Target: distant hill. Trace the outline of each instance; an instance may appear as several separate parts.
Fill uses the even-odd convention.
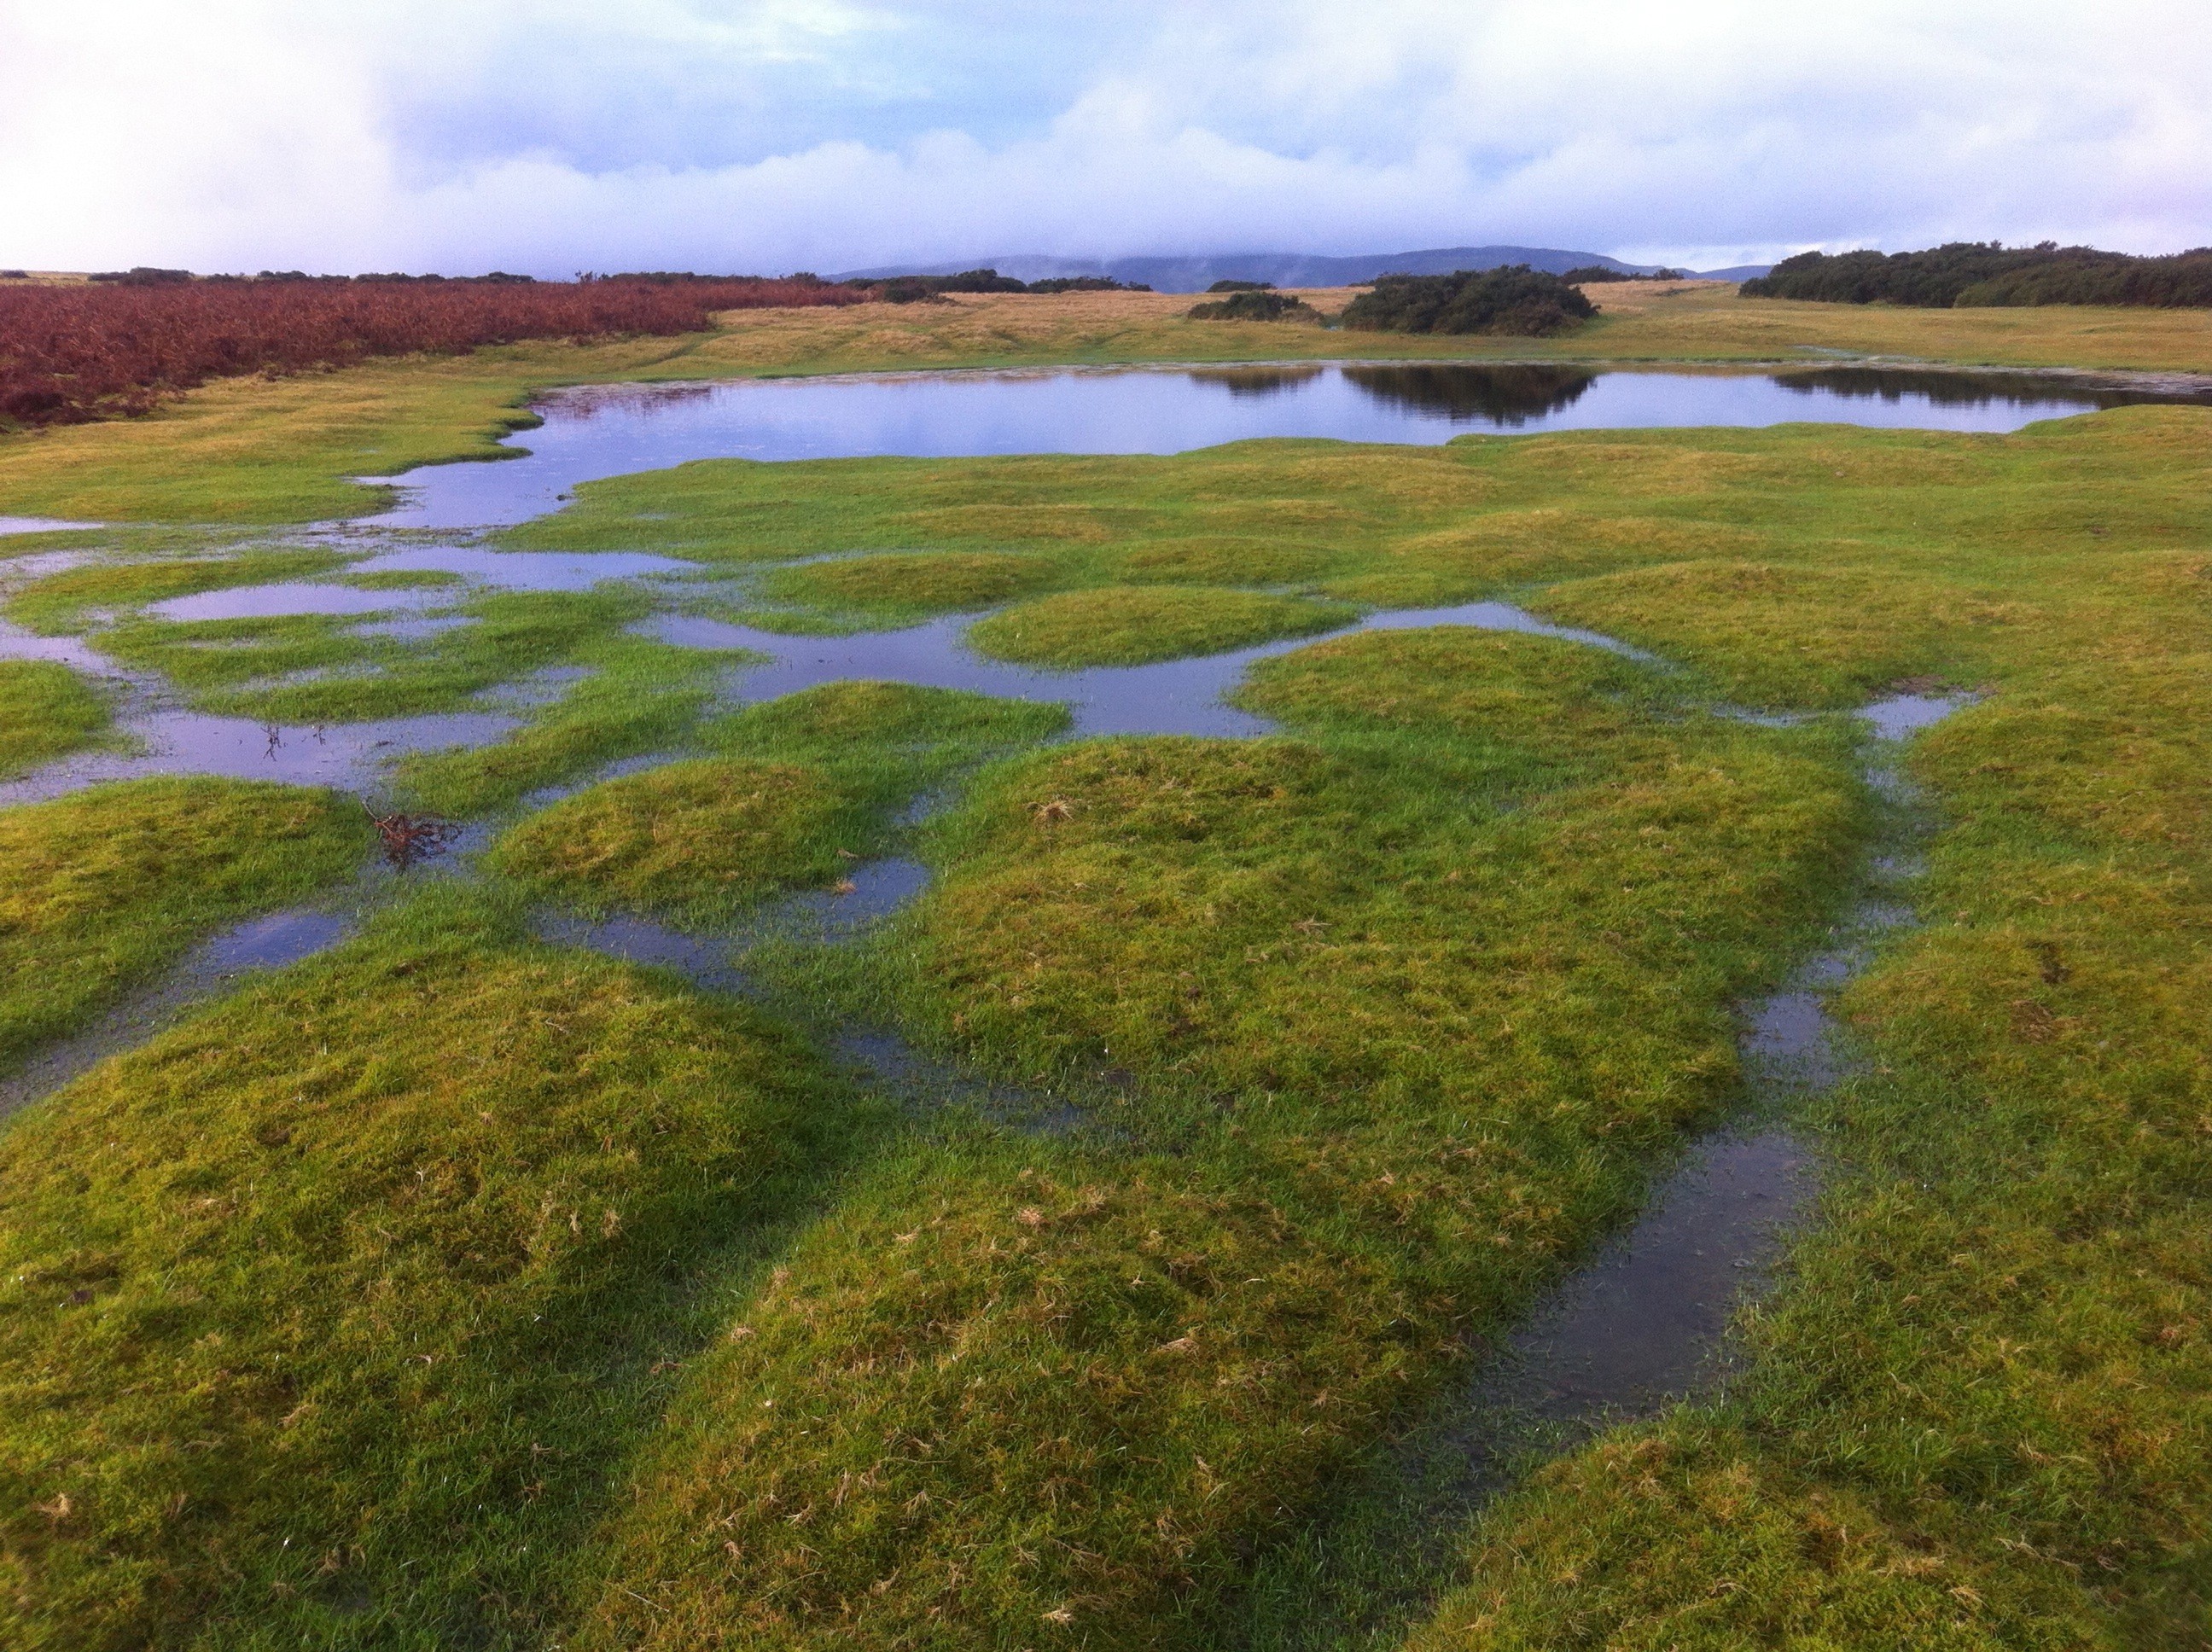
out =
[[[1365,282],[1386,273],[1437,275],[1521,264],[1554,274],[1595,265],[1632,274],[1650,274],[1662,266],[1629,264],[1586,251],[1492,245],[1337,257],[1282,252],[1235,253],[1199,257],[1138,257],[1104,260],[1085,260],[1036,254],[1011,254],[922,265],[897,265],[847,271],[834,278],[879,277],[902,274],[950,275],[987,267],[1026,282],[1063,276],[1103,276],[1170,293],[1196,293],[1221,280],[1266,281],[1280,287],[1335,287]],[[1719,278],[1739,279],[1765,273],[1766,265],[1711,272]]]

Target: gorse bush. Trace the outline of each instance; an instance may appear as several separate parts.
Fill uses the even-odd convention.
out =
[[[1319,313],[1298,299],[1274,291],[1248,285],[1231,288],[1224,298],[1195,305],[1188,313],[1190,319],[1204,320],[1267,321],[1319,319]]]
[[[1597,315],[1597,307],[1575,287],[1559,276],[1523,265],[1512,265],[1486,271],[1462,271],[1446,276],[1385,276],[1349,305],[1340,318],[1344,326],[1357,330],[1410,333],[1484,334],[1543,337],[1559,333]]]
[[[2064,304],[2212,308],[2212,247],[2163,257],[2139,257],[2080,246],[2061,248],[2051,242],[2014,250],[1992,243],[1949,243],[1933,249],[1890,254],[1869,250],[1832,255],[1815,252],[1799,254],[1776,265],[1769,276],[1742,283],[1743,295],[1850,303],[1885,302],[1923,307],[2010,307]]]
[[[858,288],[800,280],[621,277],[574,282],[539,282],[509,277],[467,282],[289,278],[179,280],[162,271],[134,271],[94,285],[14,285],[0,292],[0,421],[34,426],[143,414],[177,394],[222,376],[351,364],[368,357],[416,353],[464,354],[479,346],[526,339],[677,334],[706,330],[714,312],[744,308],[857,304],[869,295]]]

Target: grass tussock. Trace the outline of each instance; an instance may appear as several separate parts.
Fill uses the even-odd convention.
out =
[[[122,1648],[160,1644],[540,1643],[562,1552],[602,1504],[608,1467],[652,1420],[676,1370],[712,1328],[701,1324],[840,1138],[860,1120],[803,1045],[754,1014],[600,959],[517,944],[492,917],[433,896],[341,954],[270,980],[52,1096],[0,1139],[0,1384],[7,1393],[0,1619],[14,1647]]]
[[[1121,586],[1057,594],[1015,605],[976,623],[967,635],[970,644],[986,655],[1013,662],[1061,669],[1139,664],[1230,650],[1341,627],[1355,616],[1350,608],[1295,598],[1207,587]]]
[[[726,755],[676,762],[599,784],[520,822],[495,847],[490,865],[536,893],[587,911],[648,910],[700,923],[722,919],[776,890],[830,884],[854,861],[886,847],[893,814],[921,792],[994,754],[1041,739],[1065,725],[1063,708],[890,683],[836,683],[756,707],[704,726],[699,740]]]
[[[987,609],[1054,582],[1058,570],[1049,559],[1000,553],[980,552],[954,555],[892,554],[811,564],[777,572],[764,583],[767,593],[776,599],[890,618]]]
[[[10,778],[97,741],[112,726],[112,709],[107,698],[77,672],[58,662],[0,659],[0,779]]]
[[[677,908],[703,916],[735,908],[776,890],[825,884],[840,871],[839,838],[860,839],[863,827],[854,805],[825,775],[805,768],[708,758],[673,763],[595,786],[526,819],[502,838],[489,864],[542,895],[586,908]]]
[[[356,805],[330,793],[260,783],[185,778],[138,780],[95,787],[58,800],[0,811],[0,1065],[10,1065],[41,1040],[62,1035],[126,988],[144,981],[220,925],[311,896],[356,867],[367,850],[371,829]]]

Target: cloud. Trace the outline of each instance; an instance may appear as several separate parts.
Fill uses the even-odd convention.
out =
[[[919,4],[891,0],[547,0],[526,9],[482,0],[203,0],[190,9],[140,0],[0,0],[0,263],[80,269],[148,262],[211,269],[825,269],[1023,250],[1085,254],[1277,248],[1334,252],[1511,240],[1710,264],[1814,245],[1919,245],[1957,236],[2069,240],[2164,251],[2212,238],[2212,22],[2193,2],[2107,0],[2105,5],[1879,0],[1825,10],[1704,0],[1660,7],[1595,0],[1178,5]]]

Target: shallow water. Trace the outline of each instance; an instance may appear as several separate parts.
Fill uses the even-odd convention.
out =
[[[1445,363],[945,373],[581,388],[552,392],[537,404],[545,423],[505,440],[524,459],[427,466],[396,477],[403,503],[374,521],[401,526],[447,527],[514,524],[552,510],[579,483],[715,457],[772,461],[887,455],[942,458],[1018,453],[1172,454],[1256,437],[1301,437],[1431,445],[1472,432],[1534,433],[1570,429],[1763,425],[1802,421],[1992,433],[2130,400],[2203,400],[2203,393],[2110,391],[2069,376],[1836,368],[1774,373],[1603,371],[1572,367]]]
[[[1784,1124],[1748,1137],[1714,1136],[1699,1144],[1656,1193],[1637,1225],[1540,1307],[1503,1362],[1477,1384],[1481,1406],[1530,1406],[1550,1421],[1589,1420],[1618,1409],[1640,1413],[1710,1388],[1725,1370],[1722,1333],[1746,1290],[1761,1285],[1790,1224],[1818,1192],[1819,1175],[1808,1149]],[[1739,1047],[1747,1086],[1755,1103],[1782,1108],[1827,1090],[1855,1070],[1830,1008],[1834,995],[1867,966],[1880,939],[1915,921],[1905,895],[1922,868],[1917,852],[1922,829],[1892,751],[1876,750],[1867,770],[1901,806],[1886,841],[1877,844],[1860,891],[1821,949],[1799,964],[1778,989],[1742,1009]],[[1900,694],[1871,703],[1856,713],[1890,748],[1969,702],[1965,697]]]
[[[157,981],[128,996],[82,1032],[41,1047],[27,1062],[0,1079],[0,1118],[51,1093],[107,1058],[138,1047],[180,1018],[185,1011],[236,984],[242,975],[283,968],[327,950],[348,937],[358,920],[347,914],[301,907],[250,920],[206,940]]]
[[[1486,602],[1431,609],[1389,610],[1371,615],[1340,631],[1279,641],[1222,653],[1135,666],[1044,671],[988,660],[969,651],[963,638],[974,616],[951,616],[902,630],[829,638],[799,638],[696,616],[662,616],[647,623],[648,634],[680,647],[752,649],[772,657],[771,664],[743,671],[737,692],[746,701],[763,701],[835,681],[861,677],[1069,705],[1076,735],[1175,734],[1222,738],[1251,738],[1273,731],[1271,720],[1227,704],[1224,698],[1254,663],[1352,632],[1459,626],[1554,637],[1602,648],[1654,665],[1654,657],[1598,633],[1553,625],[1506,603]]]
[[[0,537],[53,531],[84,531],[102,526],[99,523],[30,517],[0,515]]]
[[[272,725],[173,709],[130,711],[118,720],[119,731],[141,748],[131,751],[92,751],[63,758],[13,782],[0,783],[0,806],[46,800],[106,781],[167,774],[200,774],[369,792],[376,789],[381,770],[392,758],[411,752],[489,744],[519,727],[520,718],[498,712],[468,712],[312,727]]]

